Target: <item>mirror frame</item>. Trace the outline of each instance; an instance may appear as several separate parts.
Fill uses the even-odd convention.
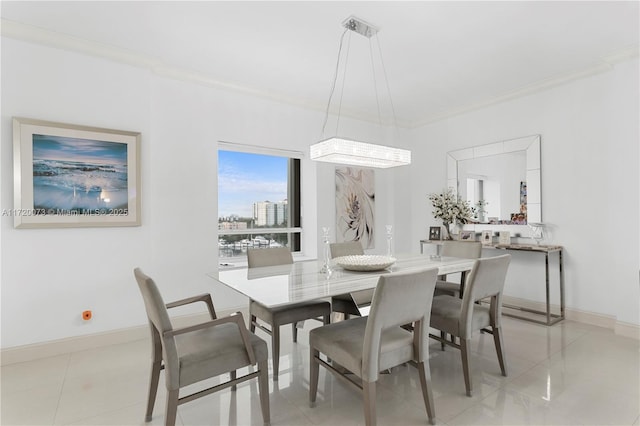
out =
[[[541,134],[518,138],[447,152],[447,186],[452,189],[454,193],[458,195],[458,161],[484,157],[521,151],[526,151],[527,210],[527,223],[542,223],[541,187]],[[469,224],[487,229],[502,229],[506,226],[515,226],[520,227],[528,225],[502,224]]]

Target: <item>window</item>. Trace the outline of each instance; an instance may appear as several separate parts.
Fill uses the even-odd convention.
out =
[[[220,142],[218,154],[218,244],[219,258],[232,258],[245,257],[247,248],[261,248],[287,246],[293,252],[300,252],[301,242],[300,197],[300,154],[293,152],[272,150]]]

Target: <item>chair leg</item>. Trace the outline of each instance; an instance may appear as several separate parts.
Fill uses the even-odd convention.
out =
[[[310,353],[310,378],[309,397],[311,405],[316,401],[319,373],[319,364],[316,359],[320,357],[319,351],[312,347],[311,346]]]
[[[257,317],[255,315],[251,315],[250,318],[250,331],[253,333],[255,333],[255,329],[256,327],[255,322],[257,321]]]
[[[435,413],[434,400],[431,385],[431,378],[429,364],[424,362],[419,362],[418,367],[422,391],[424,401],[430,424],[435,424]]]
[[[147,409],[145,417],[145,422],[150,422],[152,418],[152,414],[157,393],[157,389],[159,381],[159,377],[161,369],[161,361],[156,361],[152,363],[150,382],[148,400]]]
[[[276,324],[272,324],[272,353],[273,361],[272,359],[273,365],[273,380],[276,381],[278,380],[279,368],[279,363],[280,341],[280,326]]]
[[[297,323],[295,322],[291,324],[292,328],[292,332],[293,340],[294,343],[297,343]]]
[[[365,424],[368,426],[376,426],[376,409],[375,405],[376,401],[376,382],[369,382],[363,381],[362,385],[363,389],[364,402],[364,406]]]
[[[331,322],[331,315],[329,314],[323,316],[323,324],[326,325],[330,324]]]
[[[499,362],[501,370],[503,376],[507,377],[507,368],[505,358],[504,348],[504,344],[501,327],[492,327],[494,341]]]
[[[258,362],[258,368],[260,372],[258,377],[259,385],[259,389],[260,399],[263,421],[266,425],[270,423],[270,407],[269,396],[268,373],[268,360]]]
[[[444,331],[440,331],[440,335],[441,339],[446,340],[446,333]],[[445,349],[445,344],[442,340],[441,342],[441,350],[444,351]]]
[[[179,394],[179,390],[168,390],[166,403],[165,426],[174,426],[176,421],[178,400]]]
[[[460,338],[460,343],[461,355],[463,367],[463,371],[466,390],[467,396],[472,396],[472,384],[470,375],[469,352],[470,339],[466,339]]]
[[[235,380],[237,378],[237,374],[236,370],[234,370],[230,372],[230,376],[231,380]],[[232,385],[231,390],[232,391],[236,391],[237,387],[236,385]]]

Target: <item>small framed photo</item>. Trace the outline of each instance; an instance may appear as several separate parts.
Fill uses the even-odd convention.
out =
[[[430,227],[429,232],[429,240],[441,240],[441,229],[438,225],[437,227]]]
[[[94,227],[119,226],[140,226],[140,133],[15,117],[13,121],[14,155],[14,207],[11,211],[15,228]]]
[[[493,239],[492,232],[491,230],[483,230],[481,236],[481,241],[483,245],[489,245],[493,243]]]
[[[508,231],[500,231],[499,236],[499,245],[510,245],[511,243],[511,239],[510,232]]]
[[[460,241],[475,241],[475,232],[472,230],[461,230],[458,235]]]

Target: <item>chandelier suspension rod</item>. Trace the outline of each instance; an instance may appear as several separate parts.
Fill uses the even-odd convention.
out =
[[[398,127],[397,122],[396,112],[392,97],[387,75],[386,68],[379,39],[376,35],[376,40],[381,62],[383,74],[386,86],[387,91],[392,112],[393,124],[397,132]]]
[[[350,31],[348,37],[349,39],[347,45],[347,49],[346,53],[344,70],[343,75],[342,84],[337,116],[336,123],[335,135],[338,135],[339,125],[341,115],[341,111],[343,100],[344,90],[346,86],[346,79],[351,42],[351,37],[352,33]]]
[[[373,52],[373,46],[371,38],[369,38],[369,48],[371,65],[372,71],[374,90],[375,95],[376,99],[377,108],[379,124],[382,129],[382,116],[381,112],[379,96],[378,91],[376,73]]]
[[[329,111],[332,98],[334,93],[338,75],[339,69],[340,60],[342,48],[345,35],[350,29],[346,28],[345,29],[341,36],[339,44],[338,56],[337,58],[332,85],[330,91],[329,98],[328,100],[323,124],[320,138],[322,139],[324,136],[325,129],[328,119]]]

